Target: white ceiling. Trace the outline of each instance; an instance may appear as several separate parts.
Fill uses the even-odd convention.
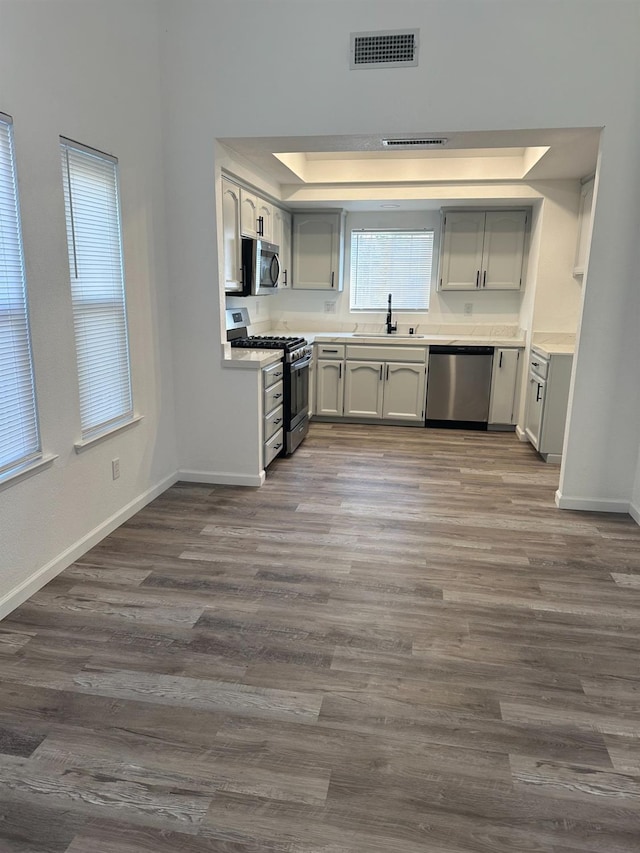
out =
[[[351,209],[371,209],[373,199],[397,203],[404,210],[426,205],[416,194],[416,188],[475,183],[524,183],[561,179],[579,179],[595,172],[601,128],[562,128],[512,131],[449,132],[421,134],[386,134],[396,139],[446,138],[446,143],[436,148],[387,148],[381,143],[386,135],[226,138],[218,140],[252,167],[280,185],[282,198],[292,199],[303,190],[315,190],[327,204],[348,196],[357,199]]]

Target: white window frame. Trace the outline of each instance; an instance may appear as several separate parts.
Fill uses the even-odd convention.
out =
[[[40,466],[42,458],[32,354],[26,281],[13,137],[13,123],[11,117],[0,112],[0,485]]]
[[[134,416],[130,361],[117,163],[115,157],[62,137],[60,137],[71,287],[80,398],[81,441],[75,445],[78,451],[109,434],[138,420]]]
[[[376,228],[354,228],[351,232],[350,261],[350,311],[355,313],[366,312],[379,312],[387,310],[387,296],[391,292],[394,310],[400,312],[428,312],[430,303],[431,286],[435,247],[435,231],[431,228],[397,228],[380,227]],[[386,238],[419,236],[426,238],[426,250],[430,251],[430,256],[425,260],[419,275],[423,285],[417,292],[421,297],[409,306],[407,300],[411,294],[413,288],[411,271],[408,264],[403,266],[405,260],[409,257],[403,248],[402,262],[394,261],[392,255],[388,254],[388,265],[380,270],[379,280],[372,279],[370,271],[364,271],[369,282],[368,286],[358,284],[358,263],[360,254],[366,247],[366,239],[378,235]]]

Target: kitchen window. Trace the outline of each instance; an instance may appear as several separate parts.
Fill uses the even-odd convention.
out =
[[[351,231],[351,246],[350,305],[351,310],[385,311],[387,306],[388,294],[392,294],[394,311],[428,310],[430,293],[434,240],[434,230],[379,230],[367,229]]]
[[[34,465],[42,457],[38,423],[29,324],[24,261],[17,190],[12,121],[10,117],[0,114],[0,481],[5,481]]]
[[[77,355],[82,439],[87,442],[133,420],[132,398],[117,172],[117,160],[110,156],[62,138],[61,147],[72,304]]]

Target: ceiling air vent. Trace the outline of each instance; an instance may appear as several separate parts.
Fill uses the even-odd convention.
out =
[[[383,68],[388,67],[409,67],[418,65],[418,29],[410,30],[351,33],[351,69]]]
[[[440,147],[446,144],[449,139],[442,137],[432,138],[403,139],[399,138],[391,139],[383,139],[381,144],[385,147],[394,148],[402,147],[403,148],[429,148]]]

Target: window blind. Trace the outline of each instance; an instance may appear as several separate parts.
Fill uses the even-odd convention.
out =
[[[386,310],[388,294],[392,294],[393,310],[428,310],[429,303],[434,237],[434,232],[426,230],[353,230],[351,240],[350,302],[352,310]]]
[[[0,114],[0,479],[20,470],[41,456],[29,327],[23,252],[16,178],[12,125],[10,118]]]
[[[61,138],[61,147],[72,301],[77,356],[82,438],[87,439],[131,419],[133,415],[119,203],[116,159]]]

